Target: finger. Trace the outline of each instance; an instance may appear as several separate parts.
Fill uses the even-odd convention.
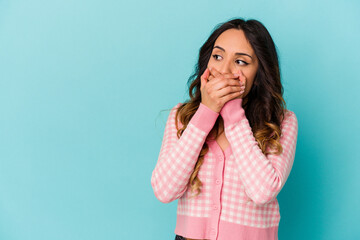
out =
[[[209,82],[213,80],[214,78],[211,74],[208,79]]]
[[[201,76],[201,78],[202,78],[207,81],[210,74],[209,70],[207,67]]]
[[[231,93],[222,97],[221,98],[222,101],[225,102],[226,102],[233,99],[238,98],[242,98],[242,93],[240,92],[235,92]]]
[[[222,74],[224,78],[229,78],[238,79],[238,75],[237,77],[236,74],[230,73],[224,73],[226,74]]]
[[[229,86],[244,86],[244,84],[242,84],[242,82],[237,78],[235,79],[228,79],[226,80]]]
[[[233,93],[231,93],[221,98],[221,101],[226,102],[230,101],[230,100],[239,98],[243,98],[242,95],[244,94],[237,92]]]
[[[244,88],[239,86],[227,86],[223,88],[222,88],[218,90],[217,89],[217,94],[220,98],[230,94],[239,94],[239,95],[243,93],[244,92]]]
[[[210,71],[211,71],[209,67],[209,74],[208,81],[213,81],[214,80],[221,79],[216,77],[212,74],[211,73]]]
[[[231,73],[227,73],[225,74],[221,74],[221,78],[217,78],[219,79],[222,80],[229,79],[233,79],[238,82],[240,82],[238,76],[234,75],[236,74]],[[210,81],[215,78],[216,78],[214,75],[210,74],[208,80]]]
[[[215,78],[211,73],[208,78],[208,81],[210,81],[214,79]]]
[[[231,84],[230,84],[229,80],[225,80],[217,78],[216,77],[213,81],[209,82],[211,88],[215,91],[221,91],[223,94],[230,89],[232,88],[230,87],[242,87],[238,84],[233,85]],[[239,82],[239,80],[234,80],[232,80],[236,82],[237,81]]]
[[[209,74],[209,70],[207,67],[206,69],[203,74],[202,74],[200,78],[201,82],[201,87],[205,85],[206,85],[206,84],[208,80]]]
[[[219,78],[226,79],[224,78],[231,79],[235,79],[239,81],[239,77],[237,77],[241,74],[239,73],[225,73],[223,74],[218,71],[214,68],[211,68],[210,71],[210,75],[214,76],[214,78]]]
[[[220,77],[221,75],[222,74],[213,67],[212,67],[209,69],[211,74],[216,77]]]
[[[210,74],[208,84],[216,89],[220,89],[224,88],[228,86],[242,87],[246,86],[245,85],[241,83],[241,82],[238,78],[232,79],[233,78],[225,79],[215,78],[211,75]]]

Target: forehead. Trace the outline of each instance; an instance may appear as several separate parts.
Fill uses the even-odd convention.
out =
[[[219,46],[223,48],[224,48],[227,53],[244,52],[254,56],[254,52],[252,48],[243,31],[244,30],[232,29],[228,29],[219,35],[219,36],[216,40],[214,46],[218,45]]]

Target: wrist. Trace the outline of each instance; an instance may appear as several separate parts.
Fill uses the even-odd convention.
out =
[[[245,118],[245,112],[243,108],[242,107],[242,103],[243,99],[241,98],[235,98],[225,103],[220,112],[220,114],[224,120],[224,125],[225,127],[237,122],[244,118]]]

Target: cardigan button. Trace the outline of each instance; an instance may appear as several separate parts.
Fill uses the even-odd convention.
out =
[[[216,184],[220,184],[220,182],[217,178],[216,180]]]
[[[213,207],[214,210],[217,210],[217,206],[215,204]]]

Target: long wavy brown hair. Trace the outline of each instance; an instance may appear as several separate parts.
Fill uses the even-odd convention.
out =
[[[218,24],[212,31],[209,37],[200,49],[198,60],[194,71],[188,80],[189,92],[190,99],[181,104],[177,110],[175,120],[176,118],[177,137],[180,138],[192,117],[197,110],[201,102],[200,77],[206,69],[215,42],[221,33],[229,29],[234,29],[243,30],[246,37],[250,43],[259,61],[259,65],[250,92],[243,99],[242,105],[259,147],[266,156],[270,153],[275,154],[281,154],[282,147],[279,141],[281,134],[280,126],[285,114],[286,104],[283,98],[283,87],[281,83],[280,74],[279,61],[276,47],[269,33],[265,27],[260,21],[253,19],[245,20],[241,18],[235,18],[223,23]],[[195,166],[188,183],[191,188],[191,192],[196,192],[194,197],[200,194],[202,185],[201,180],[197,176],[203,162],[205,154],[210,150],[206,141],[202,148]],[[208,136],[208,139],[216,139],[223,131],[223,120],[220,114]],[[178,121],[182,123],[182,128],[179,129]],[[276,151],[268,152],[268,147]]]

